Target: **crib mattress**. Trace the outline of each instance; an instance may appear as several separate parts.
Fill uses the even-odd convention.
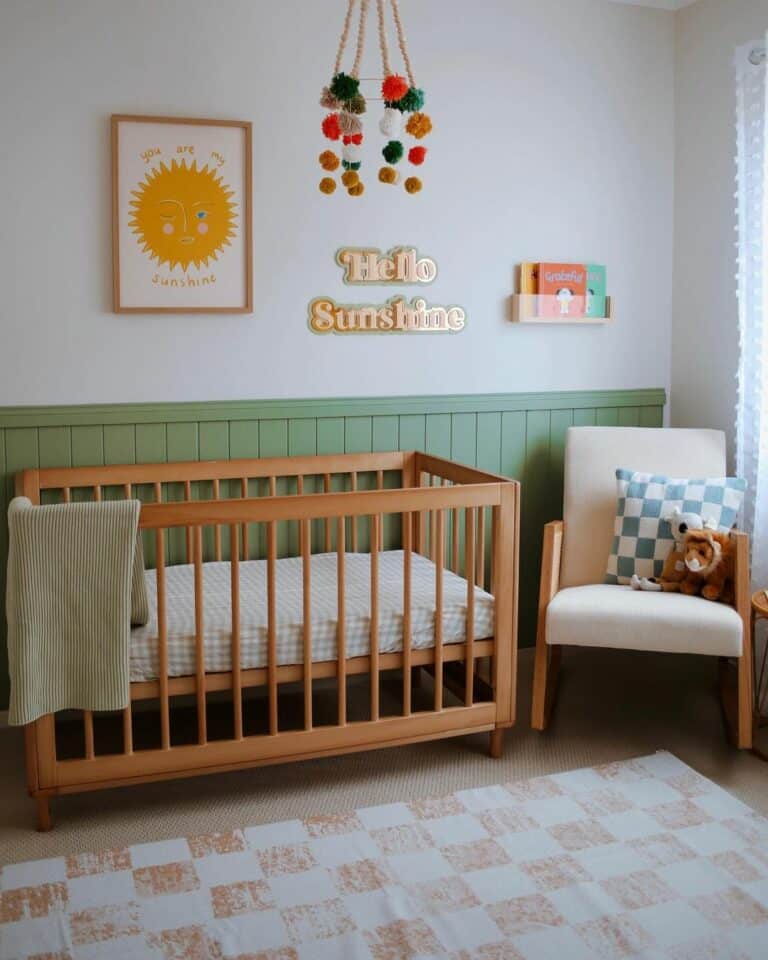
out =
[[[166,568],[168,671],[170,676],[185,676],[195,673],[194,565],[177,565]],[[204,602],[205,668],[208,673],[231,670],[231,575],[229,562],[211,562],[203,567]],[[265,560],[240,562],[241,666],[245,669],[267,666],[267,565]],[[301,558],[284,558],[276,561],[277,664],[287,665],[303,663],[303,588]],[[315,663],[337,659],[337,554],[314,554],[311,560],[312,657]],[[345,632],[347,657],[370,654],[370,554],[348,553],[345,558]],[[379,649],[383,654],[402,650],[403,612],[403,550],[379,552]],[[434,646],[435,604],[435,565],[421,554],[412,553],[412,648],[422,649]],[[130,673],[132,682],[158,678],[157,605],[155,571],[145,572],[150,605],[150,619],[146,625],[131,630]],[[467,582],[446,569],[443,573],[443,643],[457,643],[465,641]],[[474,637],[479,640],[494,635],[494,599],[489,593],[474,587]]]

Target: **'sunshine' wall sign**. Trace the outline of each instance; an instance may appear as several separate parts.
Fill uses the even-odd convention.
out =
[[[331,298],[322,296],[314,298],[309,304],[309,327],[315,333],[419,333],[438,332],[457,333],[464,329],[466,318],[464,310],[457,306],[429,305],[424,298],[418,296],[408,300],[400,294],[381,304],[340,304]],[[343,281],[351,285],[401,285],[430,283],[437,277],[437,265],[431,258],[421,257],[414,247],[397,247],[383,255],[378,249],[345,247],[336,253],[336,262],[344,270]]]

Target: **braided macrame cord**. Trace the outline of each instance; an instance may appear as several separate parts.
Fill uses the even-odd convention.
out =
[[[397,165],[405,158],[412,166],[421,166],[426,159],[427,149],[417,142],[406,151],[403,140],[407,136],[419,142],[432,131],[431,118],[422,110],[425,100],[424,91],[417,87],[402,20],[398,0],[376,0],[377,26],[382,69],[381,98],[384,103],[384,112],[378,127],[387,141],[381,152],[386,165],[381,167],[378,178],[381,183],[393,185],[401,182]],[[329,111],[322,121],[322,131],[328,140],[342,143],[342,158],[329,148],[320,154],[319,161],[323,170],[330,173],[342,167],[341,181],[350,196],[360,196],[365,191],[359,172],[362,161],[363,127],[361,117],[366,112],[368,104],[360,89],[359,73],[365,48],[367,19],[371,0],[348,0],[331,83],[321,91],[320,105]],[[387,4],[389,6],[405,75],[393,72],[387,34]],[[343,72],[342,67],[356,12],[358,16],[354,60],[349,73]],[[423,185],[420,177],[408,176],[402,184],[408,194],[419,193]],[[319,190],[327,195],[336,191],[336,180],[327,175],[320,181]]]

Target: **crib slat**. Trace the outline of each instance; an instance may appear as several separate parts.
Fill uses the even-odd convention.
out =
[[[247,523],[242,523],[242,560],[249,560],[249,532]],[[249,494],[247,477],[243,477],[241,480],[241,495],[243,499],[247,499]]]
[[[220,562],[222,559],[222,542],[220,525],[216,524],[214,528],[215,560]],[[220,482],[218,478],[213,478],[213,492],[215,501],[220,499]]]
[[[313,726],[312,699],[312,637],[311,614],[311,520],[302,520],[300,530],[302,561],[303,619],[303,673],[304,695],[304,725],[306,730],[311,730]]]
[[[276,521],[267,521],[267,603],[268,625],[267,633],[268,649],[268,687],[269,709],[269,729],[270,735],[276,735],[278,731],[278,701],[276,612]]]
[[[477,556],[476,561],[477,569],[476,584],[483,590],[485,586],[485,507],[478,507],[477,546]]]
[[[451,567],[454,573],[459,574],[459,543],[460,535],[459,510],[455,508],[451,510],[452,524],[452,562]]]
[[[240,606],[239,548],[238,539],[238,528],[237,524],[230,524],[230,533],[231,555],[230,559],[231,579],[231,612],[232,626],[231,649],[233,716],[235,739],[239,740],[243,738],[242,703],[241,657]]]
[[[126,483],[123,485],[124,499],[131,499],[132,493],[132,486],[130,483]]]
[[[420,555],[425,555],[426,533],[426,516],[424,511],[419,511],[414,514],[414,531],[415,549]],[[417,487],[424,487],[424,471],[419,471],[417,478]]]
[[[436,518],[434,510],[430,510],[428,514],[429,530],[429,559],[435,564],[436,552]],[[429,475],[429,486],[434,488],[436,479],[433,475]]]
[[[352,552],[356,553],[358,549],[358,517],[354,516],[350,519],[351,527],[351,544]],[[352,471],[350,475],[351,479],[351,491],[356,492],[358,488],[358,479],[357,472]]]
[[[154,486],[154,494],[155,502],[158,503],[162,502],[162,487],[160,482],[155,482],[153,486]]]
[[[196,525],[194,536],[194,583],[195,605],[195,665],[196,687],[196,702],[198,733],[198,741],[201,745],[207,742],[207,728],[205,682],[205,659],[203,568],[202,527]]]
[[[274,497],[276,494],[276,476],[269,476],[269,495]]]
[[[465,626],[466,638],[465,684],[465,706],[471,706],[473,702],[474,672],[474,589],[472,574],[466,576],[467,591],[466,608],[466,622]],[[475,566],[475,508],[466,508],[465,513],[465,571],[473,571]]]
[[[155,535],[158,638],[160,705],[161,709],[161,739],[162,749],[166,750],[170,749],[170,731],[168,677],[167,620],[165,566],[165,544],[164,529],[158,528]]]
[[[62,489],[62,498],[64,503],[69,503],[71,500],[71,495],[69,486]]]
[[[434,645],[435,659],[435,674],[434,707],[435,711],[442,711],[443,707],[443,586],[444,576],[443,572],[445,549],[445,519],[444,510],[440,509],[435,512],[435,611]]]
[[[93,714],[91,710],[83,710],[84,739],[85,743],[85,757],[90,760],[95,758],[94,739]]]
[[[371,587],[370,610],[370,661],[371,665],[370,676],[370,721],[378,721],[380,708],[379,701],[379,572],[379,546],[381,519],[378,514],[371,517],[372,529],[370,563],[370,581]]]
[[[380,517],[379,534],[377,543],[377,547],[380,551],[384,549],[384,541],[383,543],[384,530],[383,517]],[[377,470],[377,478],[376,485],[378,490],[384,490],[384,474],[383,470]]]
[[[102,499],[102,490],[101,485],[96,485],[93,487],[94,501],[99,503]]]
[[[338,699],[338,726],[346,726],[347,718],[346,661],[345,604],[345,517],[337,517],[337,677]]]
[[[412,565],[413,515],[410,511],[403,514],[403,632],[402,645],[403,667],[403,715],[408,717],[411,713],[412,688],[411,661],[411,611]]]
[[[324,551],[327,553],[331,551],[331,535],[330,520],[326,518],[324,521]],[[323,488],[325,493],[329,493],[331,489],[331,478],[330,474],[325,474],[323,480]]]
[[[129,755],[133,753],[132,711],[130,700],[128,704],[122,713],[123,717],[123,753]]]
[[[188,564],[193,562],[193,532],[192,527],[186,527],[186,561]],[[191,493],[191,482],[187,479],[184,483],[184,499],[186,502],[190,502],[192,498]]]

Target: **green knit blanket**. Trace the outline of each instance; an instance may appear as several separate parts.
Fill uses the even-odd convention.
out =
[[[18,725],[30,723],[39,717],[62,709],[120,710],[129,702],[129,647],[131,622],[146,622],[148,611],[141,544],[137,531],[140,507],[138,500],[106,501],[34,507],[26,497],[13,499],[8,510],[9,540],[7,595],[8,640],[11,687],[9,723]]]

